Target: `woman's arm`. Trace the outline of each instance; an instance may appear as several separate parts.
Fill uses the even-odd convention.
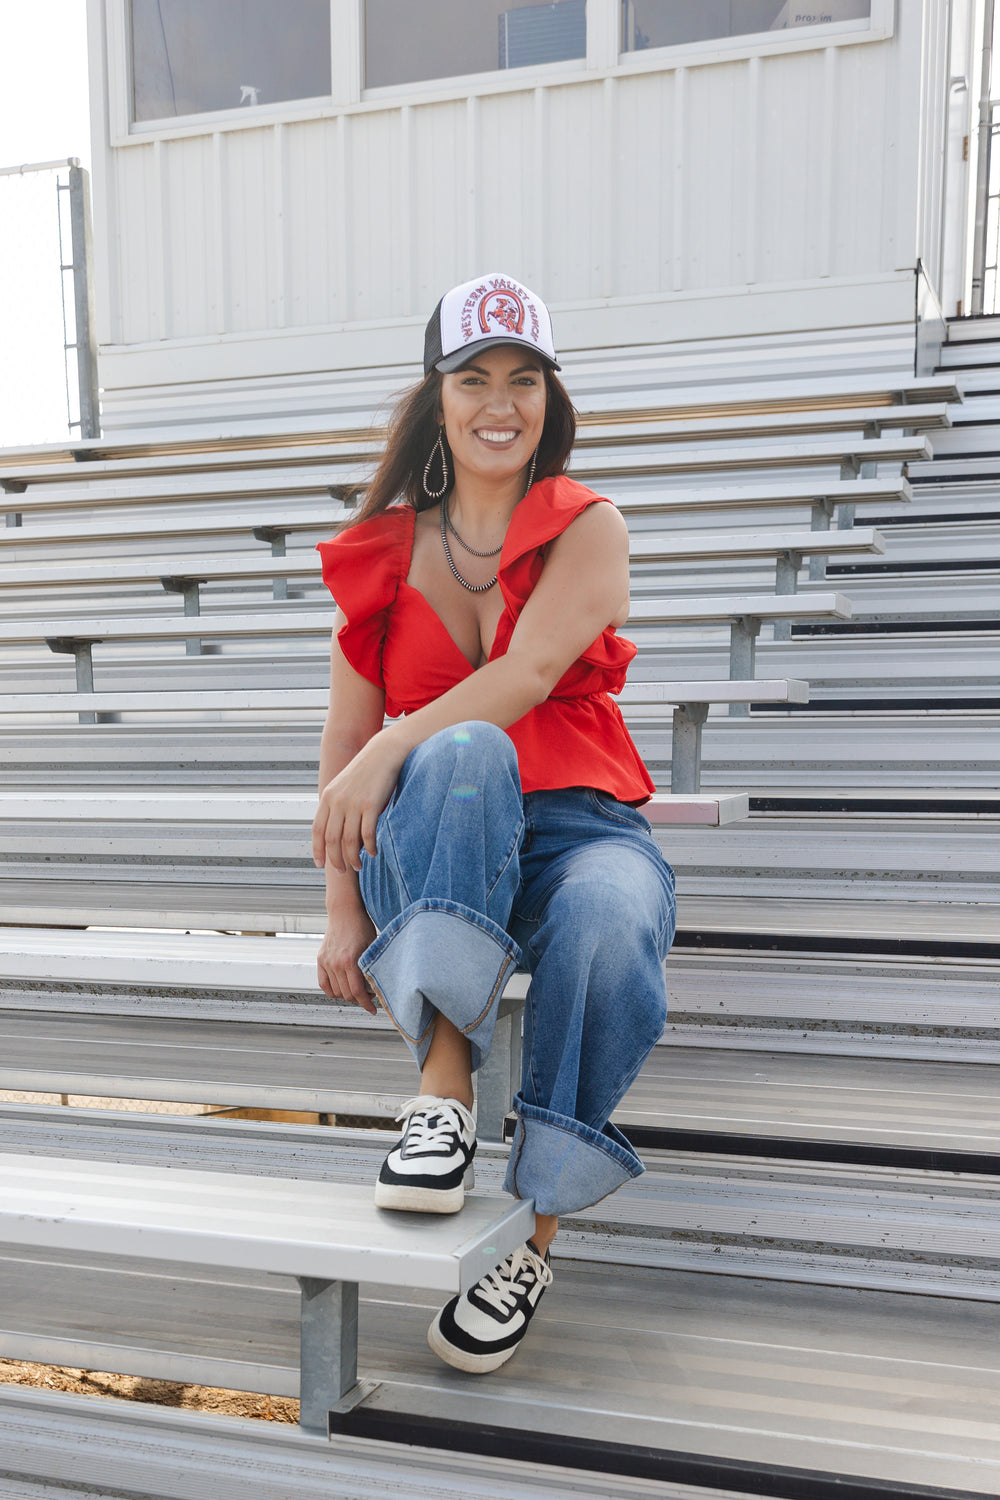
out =
[[[375,929],[361,899],[356,870],[338,870],[327,861],[325,868],[326,884],[327,927],[317,960],[319,987],[332,998],[352,999],[373,1015],[376,1009],[356,960],[375,937]],[[338,609],[332,641],[330,700],[320,748],[319,785],[320,794],[380,730],[384,719],[384,693],[357,673],[347,662],[339,645],[338,632],[346,619]]]
[[[624,624],[628,613],[628,532],[623,518],[612,504],[595,503],[582,512],[549,547],[541,577],[520,614],[507,653],[477,670],[427,706],[372,733],[336,777],[324,786],[314,829],[314,855],[341,875],[360,868],[361,846],[374,856],[376,820],[392,794],[400,769],[411,750],[438,731],[467,720],[485,720],[506,729],[547,698],[564,673],[610,624]]]

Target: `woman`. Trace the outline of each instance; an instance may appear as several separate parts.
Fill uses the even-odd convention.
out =
[[[559,379],[548,311],[537,296],[507,276],[487,275],[445,294],[426,329],[423,381],[402,402],[390,427],[386,451],[358,519],[319,551],[338,608],[332,643],[331,706],[323,737],[313,856],[326,869],[329,922],[317,962],[321,989],[374,1013],[380,1000],[409,1045],[420,1069],[420,1093],[403,1108],[404,1133],[381,1167],[374,1200],[386,1209],[458,1212],[475,1147],[472,1075],[489,1051],[500,994],[515,966],[530,972],[517,1120],[505,1188],[536,1203],[533,1238],[436,1317],[428,1336],[433,1351],[457,1368],[481,1374],[513,1355],[552,1276],[548,1252],[562,1214],[588,1207],[643,1171],[642,1163],[609,1118],[661,1033],[667,1009],[662,965],[675,930],[673,879],[637,806],[655,789],[609,694],[620,692],[635,647],[615,635],[629,609],[628,536],[617,508],[564,475],[575,432],[573,408]]]

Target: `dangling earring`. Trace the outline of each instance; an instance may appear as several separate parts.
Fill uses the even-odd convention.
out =
[[[439,429],[438,437],[432,449],[424,469],[423,482],[423,488],[426,496],[430,499],[440,499],[447,489],[449,482],[449,474],[443,440],[443,424]],[[442,475],[441,487],[436,490],[430,488],[429,481],[430,472],[435,454],[440,449],[440,460]]]
[[[529,491],[534,483],[537,457],[537,447],[532,458],[526,487],[525,494]]]

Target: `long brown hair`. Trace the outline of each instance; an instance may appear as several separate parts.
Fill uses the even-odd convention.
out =
[[[424,471],[438,436],[442,374],[433,368],[420,383],[402,395],[388,424],[385,451],[358,512],[348,524],[354,526],[382,512],[401,498],[419,512],[439,502],[426,496],[423,485]],[[536,456],[535,481],[564,472],[575,439],[576,414],[568,393],[552,369],[546,365],[543,369],[546,386],[546,413]],[[451,473],[454,468],[448,440],[442,429],[442,440]],[[435,461],[432,482],[438,484],[441,472]]]

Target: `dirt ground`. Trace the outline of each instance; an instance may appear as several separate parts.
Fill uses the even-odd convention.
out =
[[[36,1387],[96,1396],[106,1396],[143,1403],[296,1425],[299,1417],[299,1403],[295,1399],[232,1391],[75,1368],[64,1368],[12,1360],[0,1360],[0,1383]]]

